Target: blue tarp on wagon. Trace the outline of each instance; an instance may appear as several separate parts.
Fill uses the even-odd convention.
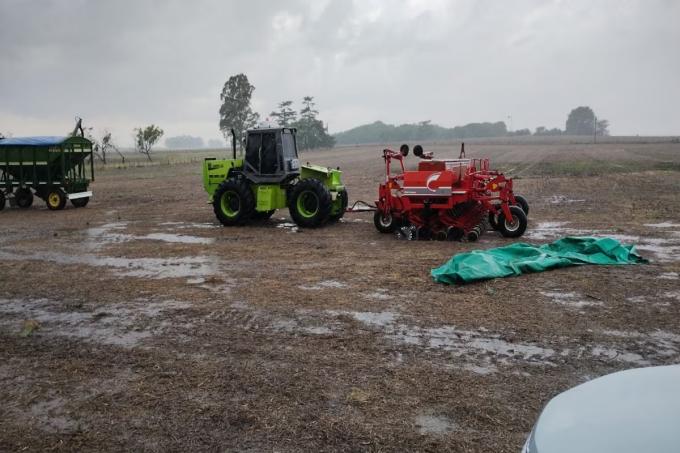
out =
[[[0,146],[55,146],[63,144],[69,137],[59,136],[37,136],[33,137],[16,137],[0,139]]]
[[[543,271],[570,266],[587,264],[608,265],[640,264],[649,262],[637,254],[634,245],[624,245],[612,238],[566,237],[551,243],[538,246],[525,243],[516,243],[508,246],[454,255],[447,263],[430,271],[435,282],[450,284],[462,284],[476,281]]]

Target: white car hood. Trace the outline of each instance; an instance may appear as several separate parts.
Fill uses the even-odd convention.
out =
[[[601,377],[575,387],[553,398],[547,405],[537,421],[532,435],[525,448],[532,453],[639,453],[643,452],[658,453],[680,453],[680,365],[627,370]]]

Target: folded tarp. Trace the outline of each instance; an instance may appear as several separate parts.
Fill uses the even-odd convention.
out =
[[[525,243],[515,243],[511,245],[487,250],[481,250],[454,255],[447,263],[431,270],[431,274],[436,282],[451,284],[459,284],[488,279],[518,275],[525,273],[538,272],[569,266],[588,264],[607,265],[640,264],[648,261],[638,255],[634,245],[623,245],[613,238],[566,237],[540,247]]]

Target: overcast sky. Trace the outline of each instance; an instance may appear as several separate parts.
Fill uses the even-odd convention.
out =
[[[571,0],[567,1],[368,0],[344,1],[211,0],[175,1],[0,0],[0,132],[22,135],[59,135],[72,128],[75,114],[96,130],[110,129],[120,145],[129,145],[132,127],[156,123],[170,136],[188,134],[210,139],[220,137],[218,126],[219,93],[228,76],[244,72],[256,88],[252,106],[265,117],[285,98],[298,102],[305,95],[315,96],[320,115],[333,133],[376,120],[397,124],[427,120],[448,127],[477,121],[511,121],[512,128],[563,127],[570,108],[589,104],[599,117],[609,119],[613,135],[680,135],[680,1]]]

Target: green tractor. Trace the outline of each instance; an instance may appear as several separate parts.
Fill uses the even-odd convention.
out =
[[[245,155],[236,158],[236,135],[232,128],[233,159],[206,158],[203,165],[203,179],[205,189],[210,196],[209,200],[219,221],[226,226],[243,225],[250,222],[266,220],[272,216],[276,210],[288,207],[291,217],[299,227],[314,228],[330,222],[337,222],[344,214],[348,201],[348,195],[341,181],[341,170],[312,165],[299,165],[295,128],[267,128],[247,130],[245,142]]]

